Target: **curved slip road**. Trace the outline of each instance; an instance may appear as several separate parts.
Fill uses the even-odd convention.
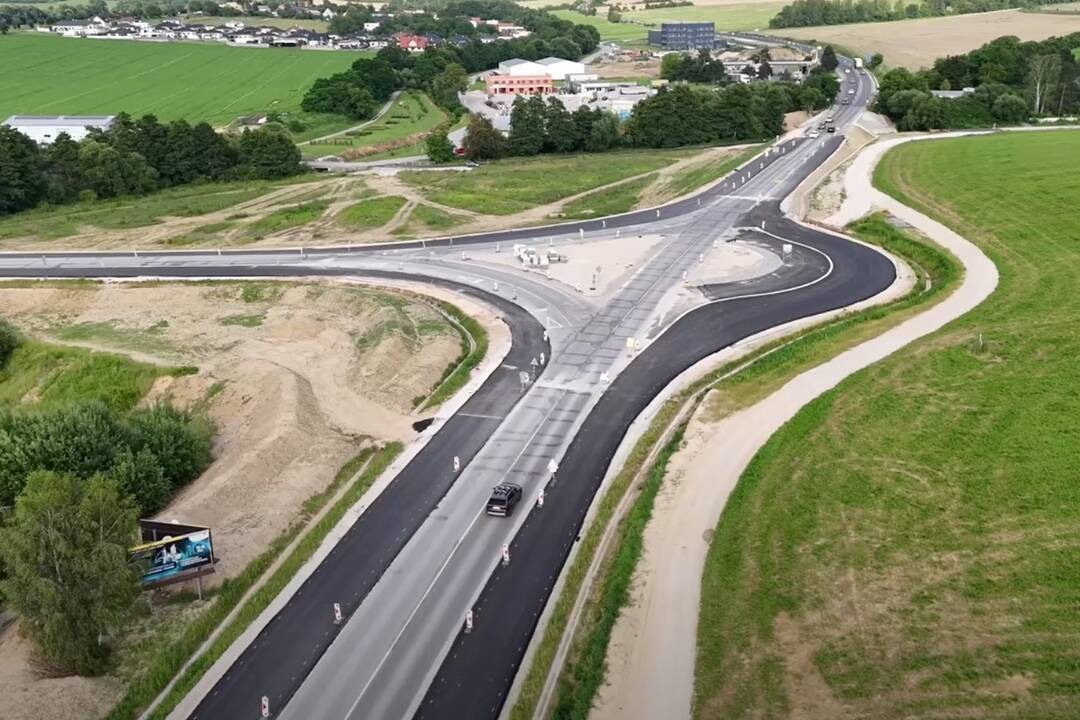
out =
[[[875,206],[884,208],[953,253],[965,268],[961,284],[943,300],[910,319],[796,377],[772,395],[708,427],[708,440],[699,445],[701,453],[685,470],[661,509],[654,513],[646,536],[647,556],[641,568],[643,593],[634,604],[632,625],[620,634],[619,664],[610,667],[600,708],[590,716],[597,719],[648,720],[659,717],[681,720],[691,717],[701,573],[709,545],[702,538],[714,530],[727,498],[751,459],[778,429],[808,403],[850,376],[970,311],[992,293],[998,281],[997,269],[982,251],[947,228],[871,187],[874,165],[890,147],[916,138],[899,138],[868,146],[857,156],[844,177],[847,194],[840,226],[869,213]]]
[[[667,384],[696,362],[740,340],[777,325],[850,305],[879,293],[892,283],[896,274],[892,262],[873,249],[781,219],[775,202],[751,215],[755,225],[768,216],[765,229],[823,252],[833,260],[833,271],[817,283],[786,293],[780,287],[756,289],[752,297],[730,297],[692,311],[680,319],[622,371],[588,416],[563,457],[556,479],[545,487],[545,506],[533,509],[510,545],[511,564],[496,567],[474,607],[476,622],[471,633],[460,632],[415,716],[422,719],[497,718],[544,606],[585,519],[586,513],[617,449],[632,421]],[[780,291],[769,296],[756,293]]]
[[[641,282],[618,307],[606,308],[586,324],[561,356],[581,356],[580,365],[561,367],[564,386],[534,387],[526,396],[531,404],[518,403],[517,368],[501,374],[471,408],[468,404],[435,436],[446,435],[441,446],[423,451],[405,468],[414,467],[413,481],[402,483],[400,475],[363,515],[369,528],[362,537],[356,525],[199,705],[191,717],[229,718],[250,715],[261,695],[269,695],[274,716],[317,664],[326,648],[366,647],[378,632],[389,637],[388,660],[414,616],[412,595],[386,591],[387,602],[367,614],[357,613],[344,628],[365,617],[377,621],[354,629],[347,643],[331,643],[340,630],[332,625],[328,609],[334,601],[355,609],[374,588],[425,588],[424,582],[395,574],[387,582],[377,583],[419,527],[443,524],[450,514],[432,514],[453,490],[458,513],[467,519],[479,489],[455,483],[446,458],[457,453],[466,464],[482,450],[500,451],[495,425],[516,413],[536,415],[535,430],[520,448],[521,472],[535,476],[544,459],[527,455],[527,444],[538,437],[554,452],[576,435],[566,455],[573,467],[587,468],[580,454],[608,463],[637,404],[664,386],[687,358],[706,355],[757,326],[768,327],[791,314],[813,314],[815,307],[853,303],[872,290],[884,269],[863,255],[874,253],[832,236],[809,238],[836,259],[833,275],[790,296],[775,295],[731,300],[688,314],[636,359],[587,415],[590,394],[573,385],[575,377],[596,366],[600,345],[622,340],[620,327],[638,322],[706,240],[729,226],[766,221],[768,231],[796,238],[811,232],[780,219],[774,201],[836,148],[840,138],[826,137],[815,141],[789,140],[701,194],[661,208],[581,223],[365,248],[327,248],[296,251],[228,250],[216,258],[206,252],[43,254],[4,256],[0,275],[27,277],[158,277],[358,275],[370,271],[322,264],[347,258],[375,258],[433,248],[542,238],[561,232],[584,230],[592,233],[657,224],[663,230],[680,230],[660,254],[662,266],[641,273]],[[547,516],[529,513],[514,543],[515,560],[505,574],[530,568],[533,592],[497,637],[485,635],[482,624],[466,645],[453,638],[460,615],[453,608],[483,566],[483,578],[490,572],[485,546],[514,527],[497,521],[478,525],[470,565],[448,576],[456,595],[430,594],[435,582],[422,595],[450,608],[449,624],[430,621],[423,640],[404,648],[413,664],[378,661],[368,676],[342,675],[341,666],[330,666],[311,683],[313,695],[333,695],[332,706],[348,708],[348,713],[295,711],[295,717],[404,717],[430,681],[415,656],[439,672],[421,711],[429,716],[472,717],[464,708],[497,713],[535,623],[540,609],[569,547],[563,536],[573,537],[596,490],[589,478],[572,484],[563,472],[551,492],[564,495],[563,507]],[[400,634],[378,620],[393,611],[408,615]],[[490,612],[490,599],[503,592],[496,572],[482,591]],[[540,348],[534,337],[511,364],[535,358]],[[370,689],[377,695],[367,707],[349,697]],[[441,634],[454,643],[441,667]],[[851,122],[859,110],[838,110],[838,122]],[[537,563],[518,562],[518,552],[536,552]],[[430,547],[429,556],[447,551],[442,544]],[[435,530],[424,537],[455,537]]]

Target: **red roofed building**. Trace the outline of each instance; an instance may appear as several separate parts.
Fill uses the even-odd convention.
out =
[[[423,52],[426,48],[428,44],[427,38],[423,36],[401,33],[395,36],[399,48],[411,53],[416,53]]]

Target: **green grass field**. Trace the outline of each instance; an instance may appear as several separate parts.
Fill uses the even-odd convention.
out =
[[[0,68],[0,116],[19,114],[113,114],[124,111],[136,116],[151,112],[166,120],[182,118],[224,125],[239,116],[268,111],[297,111],[304,92],[317,79],[343,70],[359,57],[357,53],[226,47],[209,43],[149,43],[68,38],[17,32],[0,38]]]
[[[956,322],[849,379],[805,408],[761,449],[731,495],[715,532],[703,576],[694,715],[699,718],[815,717],[932,718],[1074,718],[1080,716],[1080,611],[1080,490],[1075,398],[1080,397],[1080,296],[1076,291],[1076,269],[1080,261],[1080,216],[1063,210],[1080,200],[1075,158],[1080,156],[1080,131],[1054,131],[912,143],[889,152],[874,179],[883,190],[937,217],[983,248],[1000,269],[1000,285],[988,300]]]
[[[693,150],[627,151],[593,155],[540,156],[526,159],[518,158],[486,164],[470,172],[401,172],[399,178],[419,188],[430,199],[440,204],[487,214],[508,215],[546,204],[632,176],[654,171],[692,154]]]
[[[560,219],[585,219],[627,212],[634,208],[642,191],[656,180],[656,173],[587,194],[567,204],[560,215]]]
[[[624,13],[622,19],[659,26],[663,22],[677,22],[714,21],[717,32],[745,30],[767,29],[769,20],[776,15],[785,4],[784,2],[762,2],[756,3],[704,6],[684,6],[669,8],[661,8]]]
[[[395,103],[381,118],[361,129],[315,144],[302,145],[301,149],[305,156],[316,157],[341,154],[345,152],[386,147],[420,133],[428,133],[448,117],[426,94],[418,91],[407,91],[402,94]]]
[[[556,10],[551,13],[558,17],[578,24],[596,26],[602,41],[619,41],[644,40],[647,36],[647,29],[640,25],[632,23],[612,23],[607,21],[605,12],[594,16],[585,15],[571,10]]]
[[[406,202],[405,197],[395,196],[382,196],[359,202],[345,209],[336,216],[338,224],[350,230],[362,231],[381,227],[390,221]]]

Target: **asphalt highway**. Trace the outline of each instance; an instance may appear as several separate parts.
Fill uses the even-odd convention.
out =
[[[833,260],[832,272],[824,276],[825,267],[818,267],[819,282],[798,290],[771,295],[757,294],[783,290],[783,282],[756,288],[750,297],[732,297],[706,305],[683,316],[621,372],[590,413],[564,455],[555,479],[546,486],[544,507],[533,509],[510,545],[511,564],[496,567],[474,607],[475,623],[471,633],[460,631],[415,717],[422,720],[468,718],[475,720],[498,717],[536,625],[564,563],[581,530],[586,513],[616,451],[630,424],[665,386],[692,364],[742,339],[777,325],[843,307],[877,294],[892,284],[896,273],[890,260],[871,249],[779,218],[777,202],[759,208],[750,218],[781,236],[820,250]]]
[[[361,515],[338,545],[199,703],[192,718],[252,717],[262,695],[270,696],[273,714],[301,718],[400,718],[416,712],[420,717],[477,718],[498,716],[540,614],[606,469],[631,420],[683,368],[743,337],[784,322],[854,303],[881,290],[892,281],[892,263],[865,247],[786,221],[777,202],[837,148],[841,138],[829,135],[813,140],[793,139],[752,160],[709,191],[661,208],[584,222],[374,247],[320,248],[286,251],[36,253],[0,255],[0,277],[98,277],[377,276],[437,282],[495,306],[511,327],[512,345],[508,358]],[[451,259],[458,246],[533,241],[560,234],[606,237],[620,230],[665,233],[664,247],[609,304],[594,314],[580,299],[518,279],[523,298],[507,293],[504,270],[475,268]],[[621,347],[651,321],[660,300],[710,242],[741,227],[753,227],[775,242],[795,241],[808,259],[799,268],[736,290],[712,287],[706,294],[715,301],[680,318],[628,364]],[[511,476],[531,492],[546,483],[545,463],[561,457],[558,478],[546,488],[552,501],[506,522],[476,517],[491,481]],[[523,396],[518,374],[543,352],[552,363]],[[870,93],[862,82],[851,107],[836,110],[837,123],[843,127],[857,117]],[[458,634],[465,607],[473,607],[478,622],[470,635]],[[513,560],[507,567],[497,565],[497,548],[508,542]],[[349,622],[334,626],[329,608],[340,602]],[[447,460],[458,455],[466,469],[456,476]],[[596,378],[610,370],[614,383],[603,388]],[[544,342],[545,325],[553,342]]]

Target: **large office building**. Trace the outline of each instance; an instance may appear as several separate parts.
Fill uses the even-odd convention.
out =
[[[657,45],[666,50],[684,50],[713,49],[716,37],[714,22],[680,22],[678,23],[662,23],[660,30],[650,30],[648,34],[648,40],[650,44]]]

